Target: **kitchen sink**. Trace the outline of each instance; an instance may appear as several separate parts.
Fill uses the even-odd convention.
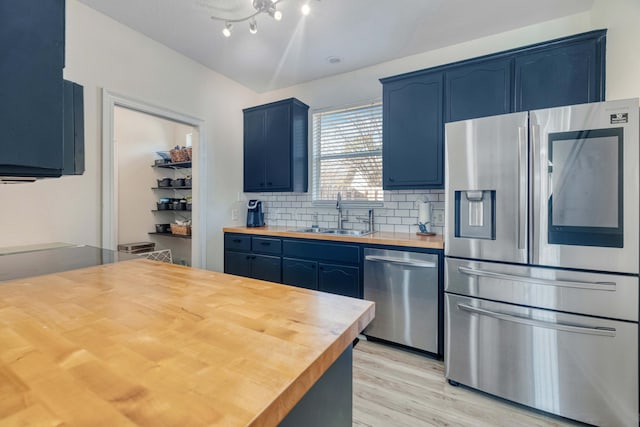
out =
[[[308,233],[323,234],[335,235],[356,236],[362,236],[367,235],[372,233],[368,231],[358,230],[343,229],[327,228],[320,228],[315,227],[311,228],[305,228],[289,230],[292,232]]]

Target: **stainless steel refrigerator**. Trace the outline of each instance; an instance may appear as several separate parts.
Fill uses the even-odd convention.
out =
[[[516,113],[446,124],[445,331],[445,373],[450,382],[463,384],[535,408],[591,424],[613,426],[638,426],[638,383],[639,241],[639,99],[632,99]]]

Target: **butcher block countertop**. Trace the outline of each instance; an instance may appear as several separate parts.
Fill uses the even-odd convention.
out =
[[[212,425],[237,426],[276,426],[352,342],[374,316],[374,307],[370,302],[224,274],[140,259],[0,283],[0,425],[139,426],[189,426]]]
[[[351,236],[297,232],[289,231],[297,227],[274,226],[256,227],[234,226],[222,228],[224,232],[263,235],[298,238],[325,240],[371,244],[436,249],[444,249],[443,235],[425,236],[420,236],[413,233],[377,232],[364,236]]]

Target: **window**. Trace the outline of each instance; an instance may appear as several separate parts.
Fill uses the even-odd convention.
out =
[[[313,176],[312,185],[313,201],[335,201],[337,193],[341,192],[342,199],[346,201],[367,202],[383,202],[382,177],[382,107],[380,103],[345,109],[313,113]]]

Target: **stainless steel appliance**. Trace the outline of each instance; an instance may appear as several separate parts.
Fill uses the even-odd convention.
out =
[[[377,338],[438,354],[439,350],[438,321],[438,294],[438,256],[435,254],[364,248],[364,299],[376,302],[376,317],[363,332],[367,336]]]
[[[246,227],[261,227],[265,225],[264,220],[264,214],[263,210],[262,201],[254,199],[249,201],[247,207],[247,220]]]
[[[595,425],[638,426],[638,387],[639,187],[639,117],[638,98],[511,114],[446,124],[445,331],[446,378],[525,405]]]

